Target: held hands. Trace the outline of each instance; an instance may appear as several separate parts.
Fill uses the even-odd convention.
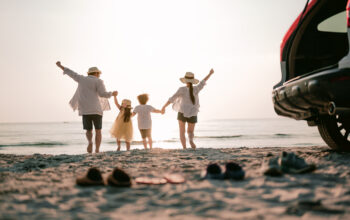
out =
[[[112,96],[116,97],[118,95],[118,91],[113,91],[112,94]]]
[[[161,110],[161,114],[163,114],[164,116],[165,112],[165,108],[163,107]]]

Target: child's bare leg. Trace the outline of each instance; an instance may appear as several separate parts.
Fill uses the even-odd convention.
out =
[[[152,142],[152,138],[150,135],[148,138],[148,141],[150,149],[152,149],[153,141]]]
[[[194,139],[194,133],[195,123],[188,123],[187,133],[188,133],[189,140],[191,147],[191,148],[196,149],[196,146],[193,139]]]
[[[130,142],[126,142],[126,147],[128,152],[130,149]]]
[[[96,135],[95,136],[95,143],[96,147],[95,152],[98,153],[99,153],[100,145],[101,145],[102,135],[100,128],[99,130],[95,130]]]
[[[88,141],[87,151],[88,153],[92,153],[92,149],[93,145],[92,139],[93,135],[92,130],[86,130],[86,137]]]
[[[186,140],[185,133],[186,129],[185,126],[185,122],[183,122],[179,120],[178,119],[179,124],[180,140],[184,150],[185,148],[186,150]]]
[[[143,138],[142,141],[143,141],[144,149],[147,149],[147,142],[146,138]]]
[[[117,146],[117,151],[120,151],[121,145],[121,141],[118,139],[116,139],[117,144],[118,148]]]

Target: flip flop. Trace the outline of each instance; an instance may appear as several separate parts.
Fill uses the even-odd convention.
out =
[[[108,176],[107,181],[108,185],[114,186],[117,187],[130,187],[132,184],[130,176],[123,170],[119,168],[115,167],[117,168],[114,168],[113,172]]]
[[[208,165],[206,170],[202,175],[202,179],[224,179],[225,176],[224,175],[220,166],[216,163],[213,163]]]
[[[155,185],[159,185],[166,184],[167,182],[167,180],[163,178],[149,177],[137,177],[135,180],[136,183],[138,184]]]
[[[95,186],[104,185],[104,182],[100,171],[98,168],[92,167],[93,168],[89,168],[89,169],[85,176],[81,177],[76,179],[76,184],[80,186]]]
[[[186,181],[184,177],[180,174],[176,173],[169,173],[164,175],[164,179],[169,183],[173,184],[177,184],[184,183]]]
[[[227,162],[225,166],[226,169],[224,175],[225,179],[242,180],[244,179],[245,173],[245,172],[240,165],[234,162]]]

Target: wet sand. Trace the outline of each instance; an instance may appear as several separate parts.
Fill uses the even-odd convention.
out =
[[[0,154],[0,219],[301,219],[350,219],[350,153],[336,153],[325,147],[294,148],[251,148],[217,149],[175,150],[155,149],[151,151],[135,150],[128,152],[107,152],[89,155],[36,155],[25,156],[5,154]],[[122,168],[130,174],[134,179],[141,176],[160,177],[169,172],[181,173],[187,180],[184,184],[146,185],[141,185],[134,183],[131,188],[117,188],[109,186],[81,187],[75,185],[75,179],[86,172],[90,166],[98,167],[105,177],[117,166]],[[260,167],[264,157],[268,154],[278,155],[283,151],[293,152],[302,157],[308,162],[317,164],[317,169],[313,173],[305,174],[286,174],[281,177],[270,177],[262,175]],[[246,177],[244,181],[221,180],[201,180],[201,174],[209,163],[214,162],[224,165],[227,161],[236,161],[246,170]]]

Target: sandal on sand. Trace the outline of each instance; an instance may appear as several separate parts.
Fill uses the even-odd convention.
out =
[[[222,172],[221,167],[216,163],[212,163],[214,164],[209,164],[207,167],[206,171],[203,176],[202,178],[205,179],[224,179],[224,174]]]
[[[283,174],[283,173],[280,166],[278,162],[279,158],[278,156],[276,157],[269,158],[269,157],[264,159],[262,164],[261,166],[261,170],[264,175],[277,177],[278,176],[282,176]]]
[[[169,173],[164,175],[164,180],[165,178],[167,182],[173,184],[177,184],[184,183],[186,181],[184,177],[180,174],[174,173]]]
[[[168,181],[164,178],[148,177],[137,177],[135,180],[135,182],[139,184],[154,185],[160,185],[168,183],[166,182]]]
[[[129,187],[132,185],[130,176],[124,171],[123,170],[116,167],[117,168],[114,168],[113,172],[109,175],[107,179],[107,183],[112,186],[119,187]]]
[[[245,175],[245,171],[243,170],[241,166],[234,162],[227,162],[225,166],[226,169],[224,174],[224,178],[227,179],[239,180],[243,180]]]
[[[316,169],[316,165],[314,164],[307,164],[304,159],[299,157],[292,152],[291,153],[283,152],[282,153],[280,159],[280,165],[283,172],[288,173],[295,174],[299,174],[311,172],[315,170]]]
[[[90,167],[86,175],[82,177],[76,179],[76,184],[82,186],[95,186],[104,185],[104,182],[100,171],[98,168],[92,167],[91,169]]]

